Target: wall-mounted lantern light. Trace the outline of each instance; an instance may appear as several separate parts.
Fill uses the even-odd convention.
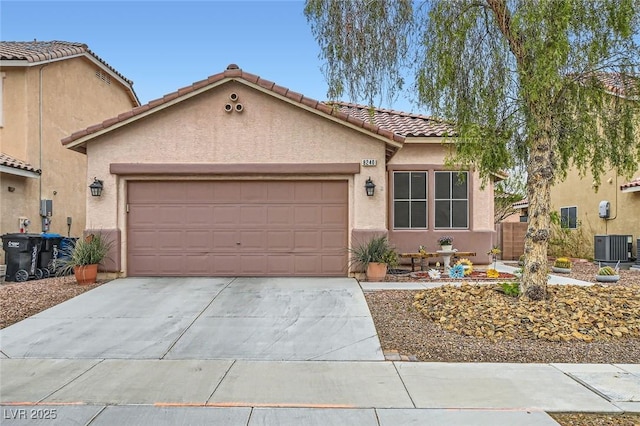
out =
[[[372,181],[370,177],[369,177],[366,182],[365,185],[366,194],[370,197],[374,195],[375,187],[376,186]]]
[[[103,188],[103,181],[98,179],[94,177],[94,181],[89,186],[91,193],[92,196],[96,196],[97,197],[101,196]]]

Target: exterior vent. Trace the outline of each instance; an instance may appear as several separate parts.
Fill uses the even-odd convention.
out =
[[[111,84],[111,79],[110,75],[102,70],[98,69],[100,70],[96,70],[95,74],[97,78],[109,85]]]
[[[606,262],[619,261],[628,262],[632,257],[632,235],[595,235],[594,237],[595,261],[602,261]]]

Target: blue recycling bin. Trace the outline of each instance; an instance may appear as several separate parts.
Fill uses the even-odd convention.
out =
[[[38,267],[39,255],[42,239],[40,234],[13,233],[2,235],[3,248],[5,252],[5,260],[7,265],[6,280],[11,281],[23,282],[33,278],[40,279],[44,277],[44,271]]]
[[[44,233],[40,235],[42,239],[38,267],[42,270],[45,278],[55,273],[57,268],[60,263],[60,257],[61,253],[60,246],[63,239],[62,235],[54,233]]]

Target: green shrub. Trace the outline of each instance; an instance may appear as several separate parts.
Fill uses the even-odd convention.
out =
[[[111,244],[100,234],[91,234],[86,237],[79,239],[69,251],[63,254],[63,259],[60,263],[56,271],[57,275],[67,275],[73,273],[73,269],[77,266],[83,266],[101,263],[106,257],[109,251]]]
[[[375,237],[350,249],[351,255],[351,263],[359,264],[366,268],[369,263],[386,263],[392,267],[397,266],[397,254],[394,249],[390,244],[386,236],[378,236],[380,237]]]
[[[504,282],[499,284],[502,292],[509,296],[515,297],[519,297],[521,293],[520,291],[520,287],[519,283],[515,282]]]

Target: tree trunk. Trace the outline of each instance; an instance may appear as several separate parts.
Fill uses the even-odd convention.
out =
[[[531,145],[529,162],[527,166],[527,179],[529,210],[529,219],[527,232],[525,236],[525,259],[521,287],[522,294],[532,300],[540,300],[545,299],[548,276],[547,252],[550,235],[550,187],[552,183],[554,166],[552,144],[547,130],[542,130],[540,134],[533,140]],[[548,120],[542,122],[548,127]]]

